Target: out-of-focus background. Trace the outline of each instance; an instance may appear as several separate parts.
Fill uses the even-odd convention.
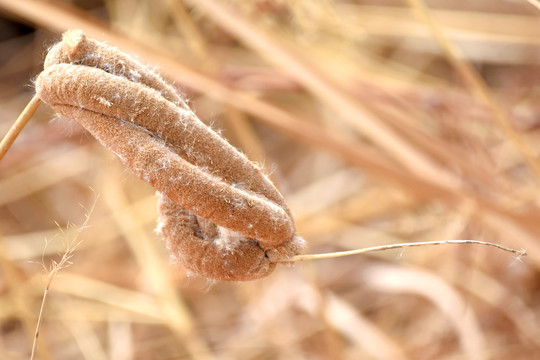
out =
[[[66,29],[80,28],[91,37],[111,44],[155,67],[183,93],[199,117],[267,170],[294,212],[298,233],[308,241],[308,253],[339,251],[376,245],[435,240],[470,239],[493,242],[529,252],[525,257],[477,245],[447,245],[299,263],[293,268],[281,266],[268,278],[246,283],[217,283],[193,276],[172,262],[162,240],[155,234],[156,200],[153,189],[136,178],[73,121],[59,118],[43,104],[0,164],[0,359],[28,359],[48,273],[53,261],[59,262],[69,243],[81,241],[67,266],[52,281],[44,310],[36,359],[540,359],[540,160],[540,4],[535,1],[408,1],[162,0],[48,1],[0,0],[0,135],[4,135],[30,98],[46,51]]]

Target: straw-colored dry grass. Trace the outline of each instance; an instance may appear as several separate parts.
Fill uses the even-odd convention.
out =
[[[540,111],[540,11],[533,2],[440,1],[428,9],[422,1],[382,2],[260,0],[136,1],[117,0],[85,2],[83,7],[58,1],[0,0],[2,22],[0,49],[0,134],[4,135],[32,95],[31,81],[41,70],[43,55],[65,29],[80,28],[93,38],[106,41],[156,66],[187,95],[198,115],[265,168],[284,195],[296,217],[297,231],[308,240],[310,253],[346,250],[376,245],[428,240],[475,239],[528,250],[523,260],[494,248],[469,245],[438,246],[299,263],[295,268],[280,267],[267,279],[244,283],[213,283],[189,276],[181,266],[171,263],[162,240],[154,233],[157,203],[152,190],[121,167],[118,161],[71,121],[56,118],[42,105],[0,164],[0,359],[29,359],[45,283],[40,262],[60,261],[66,243],[55,238],[69,223],[82,225],[96,195],[100,195],[71,261],[51,283],[37,347],[37,359],[528,359],[540,358],[540,163],[538,159]],[[37,30],[26,35],[11,30],[16,22]],[[65,236],[76,236],[77,230],[67,230]]]

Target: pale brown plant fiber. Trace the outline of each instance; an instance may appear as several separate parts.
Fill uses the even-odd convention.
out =
[[[292,215],[282,196],[260,169],[197,118],[174,88],[164,82],[160,76],[131,57],[108,45],[89,39],[80,31],[68,31],[63,35],[63,39],[49,51],[45,61],[45,68],[36,81],[36,91],[41,100],[49,105],[59,114],[77,121],[107,148],[118,156],[125,166],[159,192],[159,229],[174,257],[192,272],[211,279],[231,281],[257,279],[272,273],[276,262],[282,262],[303,251],[305,241],[296,235]]]

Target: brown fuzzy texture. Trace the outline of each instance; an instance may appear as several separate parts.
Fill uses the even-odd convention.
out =
[[[195,273],[215,280],[251,280],[266,276],[275,268],[274,261],[285,260],[301,252],[304,246],[303,240],[296,236],[292,216],[281,195],[260,169],[200,121],[178,94],[155,73],[128,56],[109,46],[89,39],[80,31],[69,31],[64,34],[63,40],[51,49],[45,61],[45,70],[37,77],[36,88],[38,96],[59,114],[76,120],[111,151],[117,155],[128,168],[159,191],[160,230],[175,258]]]

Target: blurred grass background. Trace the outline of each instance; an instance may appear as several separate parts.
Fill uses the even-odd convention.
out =
[[[0,359],[28,359],[45,284],[43,267],[58,259],[96,201],[72,263],[53,281],[39,338],[38,358],[47,359],[540,359],[540,217],[539,213],[540,87],[540,7],[536,1],[402,1],[167,0],[19,1],[0,0],[0,134],[4,135],[33,94],[32,81],[40,71],[46,50],[69,28],[80,28],[91,37],[110,43],[156,67],[186,95],[197,115],[266,169],[288,201],[296,218],[298,232],[308,240],[310,254],[403,242],[454,239],[484,240],[528,251],[523,260],[492,248],[473,246],[441,246],[301,263],[292,268],[279,267],[270,278],[248,283],[214,283],[188,275],[182,267],[171,263],[163,242],[155,233],[156,201],[152,188],[135,178],[73,121],[58,118],[43,104],[0,165]]]

